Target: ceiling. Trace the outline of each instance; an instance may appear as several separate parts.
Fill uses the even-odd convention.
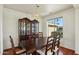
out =
[[[38,14],[42,16],[48,15],[48,14],[57,12],[65,9],[73,7],[73,5],[71,4],[5,4],[4,7],[12,9],[26,13],[34,14]]]

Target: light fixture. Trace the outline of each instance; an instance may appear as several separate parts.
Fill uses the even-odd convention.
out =
[[[39,8],[40,7],[37,3],[36,6],[37,7]]]
[[[37,9],[35,9],[33,18],[35,19],[39,19],[39,11],[40,13],[39,8],[40,6],[37,4],[35,4],[35,8]]]

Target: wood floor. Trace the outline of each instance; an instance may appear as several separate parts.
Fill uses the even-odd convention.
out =
[[[74,51],[73,50],[62,47],[60,47],[59,51],[62,52],[58,54],[62,55],[76,55]],[[8,55],[12,55],[12,50],[10,49],[6,51],[3,52],[8,52],[7,56]],[[16,50],[18,51],[17,47]]]
[[[74,50],[69,49],[62,47],[60,47],[60,51],[64,54],[62,55],[76,55]]]

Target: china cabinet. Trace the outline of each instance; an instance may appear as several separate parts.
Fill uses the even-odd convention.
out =
[[[23,48],[27,48],[25,47],[30,48],[28,47],[32,48],[30,47],[36,47],[36,42],[37,44],[36,38],[38,38],[39,28],[39,22],[36,20],[31,21],[30,19],[26,18],[21,18],[23,19],[19,19],[18,23],[18,27],[19,39],[19,46]]]

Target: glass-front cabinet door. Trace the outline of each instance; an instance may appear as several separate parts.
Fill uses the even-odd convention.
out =
[[[30,20],[26,20],[26,35],[31,35],[31,21]]]
[[[39,30],[39,22],[37,20],[33,20],[32,23],[32,34],[38,34]]]
[[[26,29],[25,24],[26,26],[25,20],[21,19],[19,21],[19,35],[25,35],[26,31],[25,33],[25,27]]]
[[[39,35],[38,37],[39,33],[38,35],[39,31],[39,22],[37,20],[33,20],[32,23],[32,35],[34,42],[35,47],[38,49],[39,47],[38,43],[39,37],[38,39]]]
[[[19,21],[19,35],[30,35],[31,33],[31,24],[29,19],[25,18],[21,19]]]
[[[22,47],[26,47],[26,43],[27,45],[26,40],[29,40],[29,37],[31,33],[31,24],[29,19],[27,18],[21,18],[23,19],[19,19],[18,25],[19,29],[18,27],[19,39],[19,46]]]

